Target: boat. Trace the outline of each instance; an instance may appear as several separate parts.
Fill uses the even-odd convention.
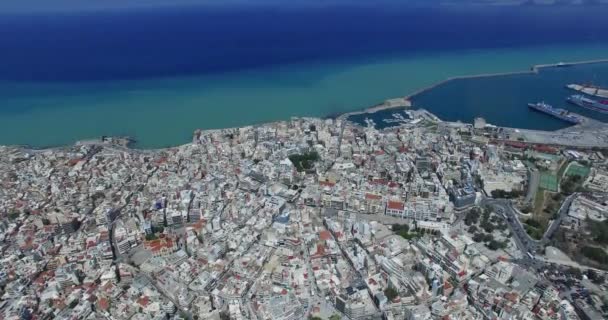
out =
[[[592,85],[569,84],[565,86],[569,89],[586,94],[592,96],[603,98],[608,98],[608,89],[603,89],[599,87]]]
[[[583,95],[572,95],[566,99],[567,101],[577,106],[595,111],[608,114],[608,100],[603,100],[597,101],[589,98]]]
[[[571,113],[565,109],[555,108],[550,105],[543,102],[537,103],[528,103],[528,107],[534,110],[547,114],[564,121],[574,124],[579,124],[584,120],[577,115]]]

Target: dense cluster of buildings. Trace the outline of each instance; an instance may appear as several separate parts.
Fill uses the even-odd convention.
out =
[[[0,319],[304,319],[311,316],[356,319],[578,319],[575,306],[541,275],[516,264],[520,254],[513,243],[497,253],[476,242],[462,226],[462,213],[475,206],[492,190],[522,190],[528,178],[522,161],[510,158],[510,147],[472,138],[474,127],[423,120],[380,131],[337,119],[295,119],[284,122],[239,128],[195,132],[192,143],[162,150],[134,150],[111,144],[85,144],[43,151],[0,146],[0,250]],[[605,208],[594,200],[580,198],[569,215],[576,218],[606,219]],[[595,170],[590,187],[604,185],[604,173]],[[409,224],[409,232],[395,234],[391,226]]]

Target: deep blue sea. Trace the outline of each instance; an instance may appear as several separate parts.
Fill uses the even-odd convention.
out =
[[[564,87],[572,83],[591,84],[602,87],[608,87],[608,63],[546,68],[536,74],[523,74],[482,78],[460,79],[448,82],[412,98],[414,107],[422,107],[432,111],[442,119],[458,120],[466,122],[473,122],[471,115],[482,116],[494,125],[532,129],[554,130],[570,126],[566,122],[527,108],[528,103],[544,102],[556,107],[560,108],[602,121],[608,121],[608,115],[600,113],[570,104],[565,100],[569,96],[578,93]]]
[[[17,14],[0,14],[0,144],[57,145],[106,134],[127,134],[135,136],[143,147],[159,147],[187,142],[193,129],[236,126],[288,118],[292,116],[320,116],[359,109],[395,96],[404,96],[416,89],[447,77],[473,73],[529,69],[531,64],[608,57],[608,6],[505,7],[475,7],[351,6],[341,5],[321,7],[278,6],[190,7],[93,12]],[[481,93],[465,86],[462,101],[450,101],[448,105],[471,104],[454,117],[447,111],[445,120],[472,119],[480,109],[493,108],[484,97],[482,106],[473,97]],[[523,117],[513,116],[511,126],[534,127],[536,121],[529,122]],[[486,113],[489,123],[501,117],[501,110]],[[487,87],[483,95],[491,98],[495,89]],[[521,86],[522,93],[530,88]]]

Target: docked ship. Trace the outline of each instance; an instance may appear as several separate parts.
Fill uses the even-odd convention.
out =
[[[601,98],[608,98],[608,89],[603,89],[596,86],[590,85],[569,84],[569,85],[565,86],[569,89],[589,95]]]
[[[564,109],[554,108],[550,105],[543,102],[537,103],[528,103],[528,107],[537,111],[547,114],[564,121],[574,124],[580,124],[583,120],[579,116],[575,115]]]
[[[588,98],[583,95],[573,95],[569,97],[568,96],[567,101],[580,107],[588,109],[602,113],[608,114],[608,100],[602,100],[598,101]]]

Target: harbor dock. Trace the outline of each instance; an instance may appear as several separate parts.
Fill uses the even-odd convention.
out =
[[[546,64],[540,64],[532,66],[529,70],[497,73],[488,73],[471,75],[457,76],[450,77],[443,80],[421,88],[401,98],[389,99],[382,103],[362,110],[345,113],[338,116],[337,119],[342,120],[346,120],[349,116],[370,113],[374,113],[379,111],[402,107],[408,108],[413,106],[412,99],[417,96],[449,82],[457,80],[472,79],[491,77],[519,75],[531,75],[539,73],[542,69],[549,68],[556,68],[572,66],[589,64],[608,63],[608,59],[597,59],[591,60],[568,62],[561,62]],[[589,88],[589,90],[596,91],[608,98],[608,90],[603,89]],[[583,118],[582,123],[588,124],[590,119],[577,114],[576,116]],[[575,90],[576,87],[571,89]]]

